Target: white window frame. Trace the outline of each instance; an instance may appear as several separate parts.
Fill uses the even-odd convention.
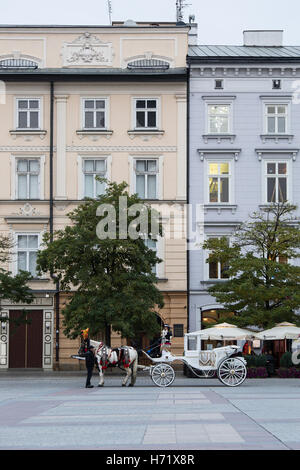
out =
[[[39,160],[40,169],[39,178],[39,198],[36,200],[44,200],[45,196],[44,191],[44,186],[45,164],[45,159],[46,161],[45,155],[16,155],[12,154],[11,157],[11,200],[18,200],[18,184],[17,177],[18,179],[17,172],[17,160],[35,160],[33,159]],[[26,199],[26,201],[30,201],[30,199]]]
[[[155,200],[163,200],[163,156],[154,155],[150,155],[146,154],[147,155],[129,155],[130,179],[130,190],[132,194],[136,192],[136,160],[157,160],[157,168],[158,168],[156,184],[156,196],[157,196]]]
[[[209,256],[210,252],[210,250],[205,249],[207,250],[203,250],[204,256],[203,261],[204,259],[204,277],[205,281],[214,282],[225,282],[230,278],[222,278],[220,277],[221,271],[221,265],[219,261],[218,264],[218,278],[210,278],[209,275],[209,263],[206,262]],[[225,237],[229,240],[228,241],[230,247],[232,243],[232,236],[228,234],[220,234],[212,233],[210,234],[205,234],[204,238],[205,240],[206,241],[213,238],[220,238]]]
[[[158,240],[151,240],[155,242],[155,250],[151,250],[154,251],[157,257],[158,257]],[[152,272],[158,277],[158,263],[156,263]],[[146,239],[145,240],[144,239],[145,245],[148,239]],[[147,248],[151,249],[150,247]]]
[[[43,100],[41,96],[29,96],[19,97],[19,96],[15,98],[15,126],[14,126],[16,130],[31,131],[40,131],[43,127]],[[25,100],[35,100],[39,101],[38,116],[38,127],[33,128],[29,127],[19,127],[19,104],[18,106],[19,101],[23,101]],[[28,120],[28,115],[27,117],[27,122]]]
[[[164,279],[165,277],[165,238],[161,236],[158,236],[156,240],[156,248],[155,253],[156,251],[156,256],[162,260],[162,262],[155,265],[155,273],[157,278],[160,279]]]
[[[285,101],[281,102],[275,100],[273,101],[264,101],[263,104],[263,110],[264,114],[263,118],[264,126],[264,133],[268,135],[285,135],[290,133],[290,103]],[[273,107],[277,108],[280,106],[285,106],[286,108],[286,114],[285,112],[286,119],[285,132],[278,132],[278,118],[277,120],[278,115],[279,114],[275,113],[275,132],[270,132],[268,129],[268,117],[270,116],[267,111],[268,106],[275,106]]]
[[[106,170],[106,174],[105,178],[108,180],[111,180],[111,173],[112,157],[109,155],[102,155],[96,154],[98,155],[78,155],[77,159],[78,171],[78,200],[81,200],[85,198],[85,184],[84,161],[86,160],[105,160]]]
[[[16,231],[15,233],[14,231],[14,237],[16,249],[16,253],[15,260],[13,264],[13,271],[14,275],[18,275],[18,252],[21,251],[27,251],[28,254],[29,252],[30,251],[39,251],[40,249],[42,238],[41,239],[42,235],[41,232],[29,232],[19,231],[21,232]],[[18,250],[18,236],[27,236],[29,235],[33,235],[38,237],[38,246],[37,250],[23,249]],[[28,260],[28,255],[27,256],[27,262]],[[38,278],[33,278],[36,279]]]
[[[109,114],[110,102],[108,97],[98,96],[93,96],[87,96],[81,97],[81,129],[86,131],[93,130],[97,130],[101,131],[102,130],[104,131],[109,129],[110,123],[110,116]],[[103,101],[105,102],[105,106],[104,110],[105,114],[105,126],[103,127],[85,127],[85,101],[87,101],[88,100],[96,100]],[[94,123],[95,121],[95,113],[94,115]]]
[[[233,101],[231,100],[225,100],[219,99],[217,100],[206,100],[205,103],[205,108],[206,134],[211,135],[231,135],[233,132]],[[218,133],[216,132],[212,132],[210,129],[209,110],[209,106],[228,106],[229,108],[228,119],[228,128],[227,132],[222,132]]]
[[[132,98],[132,129],[136,130],[137,131],[142,130],[155,131],[160,129],[161,127],[161,102],[160,97],[154,96],[144,96],[136,97],[136,96]],[[136,108],[136,102],[139,100],[144,101],[149,100],[156,101],[157,104],[156,109],[156,126],[154,127],[137,127],[137,124],[136,113],[138,110],[138,108]]]
[[[156,162],[156,172],[151,173],[146,171],[142,173],[145,177],[145,198],[142,198],[146,200],[158,199],[158,191],[159,171],[159,162],[157,158],[147,158],[145,157],[144,159],[140,158],[139,159],[135,159],[134,163],[135,177],[135,182],[134,180],[135,186],[135,192],[137,192],[137,175],[138,177],[136,165],[137,161],[146,161],[151,160]],[[148,187],[147,183],[148,179],[148,175],[152,176],[155,175],[156,183],[156,191],[155,198],[149,198],[147,192],[147,187]]]
[[[228,157],[205,157],[204,186],[204,192],[205,190],[204,198],[205,204],[210,205],[230,205],[234,204],[234,176],[235,164],[234,166],[235,161],[233,157],[232,158]],[[209,179],[211,176],[209,173],[209,164],[213,163],[220,164],[225,163],[229,163],[229,176],[228,174],[229,182],[229,202],[210,202],[209,185]]]
[[[286,164],[287,172],[285,176],[287,180],[287,202],[291,202],[292,198],[292,185],[291,164],[290,160],[284,159],[264,158],[263,160],[262,171],[262,177],[263,199],[263,204],[267,205],[271,205],[272,203],[273,202],[268,202],[267,197],[267,189],[268,191],[267,184],[268,175],[267,172],[267,164],[269,163],[273,163],[277,165],[278,163],[282,163]],[[269,174],[269,177],[273,177],[277,179],[277,174],[273,176]]]

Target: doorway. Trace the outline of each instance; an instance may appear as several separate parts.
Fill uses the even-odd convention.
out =
[[[43,350],[43,310],[38,310],[26,311],[25,313],[21,310],[11,310],[9,313],[9,317],[12,321],[9,328],[9,368],[42,368]],[[22,320],[26,319],[28,323],[24,323]]]

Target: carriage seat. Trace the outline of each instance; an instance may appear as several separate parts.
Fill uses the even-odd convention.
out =
[[[216,355],[214,351],[212,350],[201,350],[203,351],[199,351],[199,365],[204,366],[214,366],[216,361]]]

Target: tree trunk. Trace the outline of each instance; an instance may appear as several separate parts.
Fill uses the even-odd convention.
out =
[[[105,344],[110,347],[111,345],[111,327],[110,325],[106,323],[105,328]]]

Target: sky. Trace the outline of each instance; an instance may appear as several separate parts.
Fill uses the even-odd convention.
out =
[[[198,42],[202,44],[242,44],[243,38],[243,29],[284,29],[284,45],[300,45],[300,31],[299,27],[300,9],[300,0],[215,0],[211,1],[197,0],[186,0],[190,5],[184,9],[185,22],[190,14],[194,14],[198,25]],[[0,0],[1,11],[0,24],[69,24],[104,25],[109,23],[107,0],[46,0]],[[112,21],[131,19],[138,21],[176,21],[176,0],[112,0]]]

